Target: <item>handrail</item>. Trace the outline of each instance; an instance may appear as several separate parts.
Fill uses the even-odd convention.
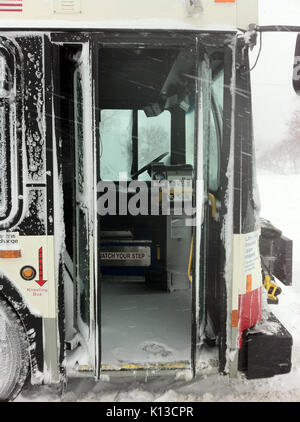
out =
[[[216,199],[214,195],[210,193],[209,192],[209,197],[211,202],[212,210],[212,216],[214,219],[217,213]]]
[[[188,269],[188,277],[191,284],[192,282],[191,269],[192,265],[193,251],[194,236],[192,236],[190,250],[189,260]]]

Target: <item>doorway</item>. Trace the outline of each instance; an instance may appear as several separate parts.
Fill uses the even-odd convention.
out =
[[[97,200],[99,235],[99,264],[101,303],[101,369],[189,368],[191,364],[193,301],[193,249],[194,235],[193,218],[186,213],[182,203],[189,186],[189,199],[192,205],[195,198],[193,189],[196,176],[194,164],[196,113],[195,109],[196,59],[193,45],[165,47],[152,44],[147,46],[136,43],[123,48],[102,44],[98,51],[97,93],[98,99],[97,107],[98,119],[97,155],[98,163],[97,175],[99,179]],[[154,181],[172,183],[159,191],[157,203],[153,205],[153,185]],[[162,196],[166,193],[169,210],[164,210]],[[177,213],[180,200],[183,213]],[[152,212],[156,204],[158,212]]]

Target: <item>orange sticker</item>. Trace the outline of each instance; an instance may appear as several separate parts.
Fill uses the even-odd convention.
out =
[[[21,251],[22,250],[0,250],[0,258],[20,258],[22,256]]]
[[[252,275],[247,275],[246,285],[246,289],[247,293],[250,293],[252,290]]]
[[[232,313],[232,327],[236,328],[237,326],[238,328],[239,315],[238,310],[233,310]]]

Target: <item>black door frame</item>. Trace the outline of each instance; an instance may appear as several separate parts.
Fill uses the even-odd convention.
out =
[[[137,30],[135,31],[109,31],[104,33],[92,35],[92,48],[91,55],[93,58],[93,69],[94,107],[95,135],[96,161],[96,171],[98,176],[100,173],[99,147],[96,140],[99,139],[100,121],[99,105],[100,101],[99,96],[100,89],[99,70],[99,48],[131,48],[143,45],[144,48],[157,48],[161,49],[168,48],[177,48],[190,46],[194,46],[197,56],[199,53],[196,33],[192,32],[181,33],[180,31],[176,32],[172,31],[170,36],[170,31],[148,31],[145,33]],[[195,364],[197,337],[198,328],[196,322],[196,286],[193,282],[192,291],[192,317],[191,330],[190,361],[193,374],[195,374]],[[99,363],[96,372],[100,378],[101,370],[101,288],[99,278],[98,285],[97,304],[98,344]],[[195,151],[197,151],[198,131],[197,132],[198,122],[198,113],[195,114]],[[97,234],[99,240],[101,232],[100,216],[97,216]],[[98,259],[98,274],[101,274],[101,263]],[[198,98],[199,89],[197,89],[196,99],[199,105],[199,96]],[[195,261],[193,264],[193,273],[195,273]],[[122,44],[119,43],[122,38]]]

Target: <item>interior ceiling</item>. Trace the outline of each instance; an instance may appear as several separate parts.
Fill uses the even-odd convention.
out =
[[[140,48],[132,49],[107,48],[100,51],[100,105],[102,109],[123,109],[142,109],[148,105],[159,101],[161,90],[166,80],[174,62],[178,54],[178,50],[172,49],[168,50],[156,49],[144,49]]]

